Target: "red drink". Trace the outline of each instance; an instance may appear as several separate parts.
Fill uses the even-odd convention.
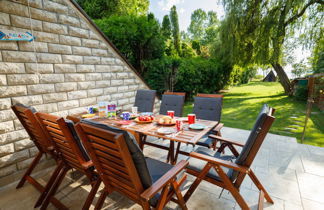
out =
[[[171,117],[172,118],[174,118],[174,111],[167,111],[167,115]]]
[[[196,115],[194,114],[188,114],[188,124],[194,124],[196,119]]]
[[[176,120],[176,126],[177,132],[181,131],[182,129],[182,123],[184,123],[180,120]]]

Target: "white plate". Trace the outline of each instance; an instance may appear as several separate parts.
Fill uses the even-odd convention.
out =
[[[163,128],[159,128],[157,131],[157,133],[161,134],[162,135],[168,135],[174,133],[176,133],[176,129],[175,128],[171,128],[161,127]]]

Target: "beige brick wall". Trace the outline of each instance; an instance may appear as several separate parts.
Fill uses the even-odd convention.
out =
[[[29,8],[27,0],[0,0],[0,29],[5,29],[19,31],[32,31],[36,38],[35,42],[0,42],[0,187],[18,179],[21,174],[31,161],[36,152],[36,148],[29,139],[27,134],[22,128],[9,106],[15,103],[21,103],[34,106],[37,110],[63,116],[84,111],[87,106],[96,104],[102,100],[117,103],[120,108],[128,109],[133,105],[136,89],[148,88],[137,76],[125,62],[75,7],[69,0],[29,0]]]

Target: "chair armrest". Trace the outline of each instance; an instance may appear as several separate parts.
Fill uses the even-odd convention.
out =
[[[170,170],[166,173],[159,179],[150,187],[144,191],[141,195],[141,198],[145,200],[146,201],[148,201],[165,186],[177,176],[180,172],[186,168],[189,163],[188,161],[182,160]]]
[[[218,123],[217,126],[211,131],[220,132],[221,128],[222,129],[224,125],[223,123]]]
[[[79,122],[80,122],[80,118],[73,116],[69,115],[65,118],[72,121],[73,121],[74,125],[75,124]]]
[[[249,171],[249,169],[247,167],[241,166],[232,162],[219,159],[220,158],[217,158],[202,154],[195,152],[191,152],[190,155],[192,157],[209,162],[210,163],[220,165],[225,167],[235,169],[233,170],[239,171],[244,173],[248,173]]]
[[[212,134],[208,136],[210,137],[210,138],[218,140],[231,144],[238,146],[244,147],[245,144],[243,144],[239,142],[228,139],[218,136]]]
[[[95,165],[93,163],[90,159],[90,161],[84,162],[81,164],[84,169],[87,169]]]

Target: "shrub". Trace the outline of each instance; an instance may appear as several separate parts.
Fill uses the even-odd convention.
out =
[[[167,90],[182,92],[186,92],[187,97],[190,98],[198,93],[214,93],[221,89],[228,84],[229,75],[232,68],[229,66],[223,64],[215,59],[205,59],[200,57],[190,58],[185,58],[163,57],[165,58],[146,61],[144,64],[147,69],[144,77],[152,89],[156,89],[160,94]]]
[[[307,86],[303,86],[299,85],[296,89],[295,93],[295,97],[297,100],[306,101],[308,96],[308,90]]]

